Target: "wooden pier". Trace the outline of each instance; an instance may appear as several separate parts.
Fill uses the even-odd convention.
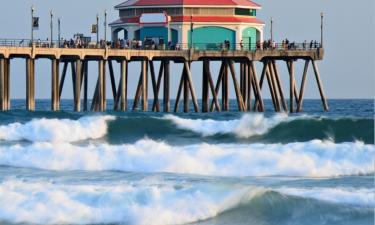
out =
[[[189,112],[190,98],[196,112],[229,111],[229,95],[231,90],[235,91],[237,103],[239,111],[253,111],[262,112],[266,110],[262,95],[263,89],[267,81],[275,112],[301,112],[303,108],[303,99],[308,68],[312,65],[322,102],[323,110],[327,111],[328,107],[316,61],[322,60],[324,55],[324,48],[302,49],[275,49],[244,51],[200,51],[191,49],[185,50],[147,50],[125,49],[96,49],[56,48],[0,46],[0,111],[10,110],[10,72],[11,60],[15,58],[24,58],[26,62],[26,110],[35,110],[35,61],[42,58],[51,59],[51,110],[56,111],[60,109],[60,100],[68,68],[72,70],[74,105],[74,110],[78,112],[82,110],[103,111],[107,109],[106,98],[106,72],[108,67],[114,104],[114,110],[125,111],[129,110],[128,103],[129,96],[128,89],[128,80],[129,76],[128,67],[129,63],[138,63],[141,69],[132,109],[145,111],[163,112],[178,111],[181,97],[183,101],[183,112]],[[89,106],[88,85],[88,63],[98,63],[98,77],[91,106]],[[202,75],[202,92],[199,97],[196,92],[192,77],[191,64],[198,61],[203,62]],[[170,91],[172,87],[170,81],[171,76],[179,76],[180,78],[175,104],[171,109],[170,103]],[[296,84],[295,64],[300,62],[305,63],[300,86]],[[287,66],[290,80],[281,81],[280,72],[277,62],[283,62]],[[221,63],[218,79],[214,82],[210,66],[212,61],[217,61]],[[171,62],[183,64],[182,74],[171,73],[170,66]],[[152,108],[148,109],[148,93],[151,89],[153,96]],[[116,74],[113,68],[113,63],[120,63],[120,74]],[[262,66],[262,71],[258,73],[256,66],[259,62]],[[289,83],[289,90],[284,90],[283,82]],[[160,68],[155,68],[154,61],[160,61]],[[202,100],[201,108],[197,103],[200,96]],[[162,104],[159,99],[161,90],[163,94]],[[239,64],[240,71],[236,71],[236,64]],[[117,85],[115,76],[119,76],[119,81]],[[230,78],[234,87],[230,87]],[[150,78],[152,87],[148,86]],[[83,103],[81,94],[83,87]],[[289,91],[289,95],[284,91]],[[221,91],[221,99],[219,95]]]

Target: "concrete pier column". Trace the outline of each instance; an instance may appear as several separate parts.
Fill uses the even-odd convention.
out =
[[[121,63],[121,80],[120,78],[121,84],[121,111],[126,111],[127,109],[127,78],[128,74],[127,73],[128,70],[127,65],[127,61],[123,60],[119,63]]]
[[[170,61],[168,60],[164,62],[164,82],[163,89],[164,87],[163,96],[163,104],[164,112],[170,112]]]
[[[290,61],[290,113],[293,113],[294,111],[294,85],[295,87],[294,78],[294,61]]]
[[[103,76],[102,80],[103,84],[102,89],[103,87],[102,96],[103,100],[102,101],[103,105],[102,107],[102,111],[106,111],[106,105],[107,107],[106,100],[106,68],[107,60],[103,60]]]
[[[57,59],[52,59],[51,72],[52,77],[51,82],[51,109],[52,111],[56,111],[59,110],[60,106],[59,91],[59,60]]]
[[[206,112],[205,113],[209,111],[209,83],[208,74],[207,72],[210,68],[210,63],[208,60],[204,60],[203,63],[203,72],[202,89],[202,112]]]
[[[104,111],[104,100],[103,102],[104,97],[103,94],[104,96],[103,90],[105,89],[103,88],[104,82],[104,62],[103,60],[99,60],[98,63],[98,82],[99,80],[98,91],[99,107],[99,111]]]
[[[142,111],[144,111],[144,112],[148,110],[148,79],[147,68],[148,62],[145,60],[144,59],[141,63],[142,88]]]
[[[4,63],[4,88],[5,106],[5,110],[9,110],[10,108],[10,60],[9,58],[7,59],[3,59],[5,60]]]
[[[184,112],[187,113],[189,112],[189,83],[187,75],[187,69],[185,64],[184,63],[184,67],[183,78],[184,79],[183,86],[184,87],[183,89],[184,91],[183,90],[184,104]]]
[[[84,73],[83,76],[84,92],[84,101],[83,103],[84,111],[87,111],[88,109],[88,62],[87,60],[84,64],[84,71],[83,69]]]
[[[6,99],[5,98],[5,78],[4,80],[5,74],[5,70],[4,66],[5,62],[5,59],[1,58],[0,61],[0,110],[2,111],[6,110],[5,103]]]
[[[35,59],[29,58],[27,58],[26,61],[26,110],[33,111],[35,110]]]
[[[82,62],[79,58],[78,60],[76,60],[75,84],[75,87],[72,87],[75,89],[74,94],[75,94],[74,99],[74,109],[76,112],[80,112],[81,110],[81,75],[82,71],[81,70],[82,66]]]

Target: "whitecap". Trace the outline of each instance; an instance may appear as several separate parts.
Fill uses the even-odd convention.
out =
[[[24,124],[18,123],[14,123],[0,126],[0,140],[11,141],[16,141],[25,140],[33,142],[72,142],[89,139],[95,139],[103,137],[107,132],[107,121],[113,120],[116,118],[112,116],[85,116],[77,120],[65,119],[48,119],[44,118],[40,119],[34,119]]]
[[[198,133],[202,134],[204,136],[210,136],[218,134],[230,134],[232,133],[241,138],[248,138],[252,136],[265,134],[271,129],[280,123],[288,121],[292,119],[285,114],[278,114],[272,117],[266,117],[262,114],[245,114],[239,119],[230,120],[226,120],[200,119],[191,119],[183,118],[173,115],[167,115],[162,118],[172,121],[178,128],[192,131]]]

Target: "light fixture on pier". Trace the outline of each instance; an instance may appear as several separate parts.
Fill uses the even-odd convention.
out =
[[[35,7],[33,4],[31,7],[31,44],[33,47],[34,33],[35,22],[34,19],[35,21],[34,17]]]
[[[270,29],[271,37],[271,41],[272,43],[274,39],[273,38],[273,23],[274,21],[272,16],[270,19],[271,24]]]
[[[322,12],[320,13],[321,19],[321,47],[323,47],[323,36],[324,22],[324,12]]]
[[[104,13],[104,41],[107,42],[107,10],[105,10]]]
[[[50,36],[51,34],[50,39],[51,37],[50,42],[50,47],[52,47],[53,43],[53,17],[54,15],[52,9],[50,12],[50,33],[51,31]]]
[[[96,32],[97,40],[97,44],[99,44],[99,14],[97,14],[96,17]]]
[[[59,46],[58,47],[62,46],[61,45],[61,20],[59,16],[58,21],[58,42]]]

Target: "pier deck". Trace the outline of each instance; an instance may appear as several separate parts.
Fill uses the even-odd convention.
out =
[[[84,110],[102,111],[106,110],[106,71],[107,64],[110,77],[113,97],[115,103],[114,110],[120,110],[124,111],[128,109],[128,63],[135,61],[140,62],[141,71],[132,109],[137,111],[141,99],[141,111],[148,111],[148,79],[151,78],[152,90],[154,98],[152,107],[152,111],[161,111],[161,104],[164,112],[170,112],[170,62],[181,63],[184,67],[179,84],[174,111],[178,111],[181,97],[183,97],[183,112],[189,112],[190,97],[196,112],[223,111],[229,110],[229,79],[232,78],[239,111],[265,111],[262,95],[264,83],[267,82],[275,111],[299,112],[303,110],[303,97],[308,67],[312,63],[324,110],[329,110],[324,93],[316,61],[322,60],[324,56],[324,49],[319,47],[315,48],[272,49],[240,50],[213,50],[209,51],[189,49],[181,50],[112,49],[108,48],[60,48],[13,46],[0,46],[0,110],[10,110],[10,72],[11,58],[24,58],[26,62],[26,110],[35,110],[35,60],[42,58],[50,59],[52,64],[51,105],[51,110],[59,110],[59,104],[68,66],[72,69],[73,90],[74,98],[74,111],[81,111],[81,104]],[[192,62],[203,61],[202,76],[202,106],[199,108],[190,68]],[[88,71],[87,66],[90,61],[98,61],[98,77],[91,107],[88,106]],[[286,62],[289,74],[289,108],[277,65],[278,61]],[[305,64],[300,88],[296,86],[295,78],[294,63],[302,60]],[[212,78],[210,67],[210,61],[221,61],[221,66],[216,85]],[[118,85],[116,84],[113,63],[119,63],[121,68]],[[255,63],[261,63],[263,67],[259,79]],[[154,61],[161,61],[159,71],[154,69]],[[163,101],[159,102],[159,93],[162,85]],[[240,71],[236,72],[235,67],[236,62],[240,65]],[[83,103],[81,103],[81,95],[83,87]],[[219,91],[221,95],[221,105],[219,101]],[[64,66],[60,72],[60,64]]]

